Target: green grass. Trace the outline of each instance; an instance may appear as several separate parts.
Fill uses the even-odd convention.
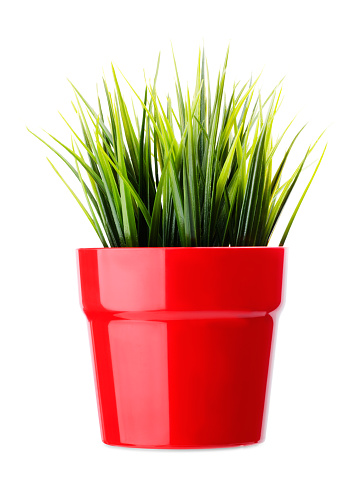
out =
[[[273,140],[273,123],[280,106],[281,91],[278,85],[263,102],[256,88],[257,81],[248,81],[240,88],[237,84],[226,98],[225,81],[228,58],[228,51],[223,66],[219,73],[215,93],[211,96],[208,69],[204,54],[199,54],[194,95],[182,92],[175,60],[176,82],[176,104],[169,97],[163,102],[158,98],[156,87],[159,65],[159,59],[153,85],[146,84],[144,94],[138,95],[129,84],[142,107],[142,114],[132,120],[119,85],[118,75],[112,67],[114,89],[112,92],[104,79],[104,103],[99,99],[95,110],[74,86],[76,101],[74,108],[80,123],[79,132],[72,128],[66,120],[73,136],[68,146],[49,134],[54,146],[38,136],[66,165],[79,181],[79,191],[84,196],[83,200],[73,191],[53,164],[49,162],[81,207],[104,247],[207,246],[267,246],[276,225],[305,165],[306,160],[318,141],[308,148],[290,177],[283,178],[285,166],[291,156],[292,148],[303,128],[296,134],[283,155],[279,157],[277,168],[272,168],[282,140],[291,123],[277,140]],[[325,148],[283,234],[280,245],[284,244],[295,217],[324,155]]]

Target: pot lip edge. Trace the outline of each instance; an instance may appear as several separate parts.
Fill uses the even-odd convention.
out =
[[[199,246],[195,247],[191,246],[185,247],[167,246],[163,247],[151,247],[145,246],[143,247],[102,247],[76,248],[76,251],[114,251],[125,250],[127,251],[132,250],[136,251],[145,250],[177,250],[181,251],[188,250],[265,250],[263,249],[272,250],[288,250],[290,246]]]

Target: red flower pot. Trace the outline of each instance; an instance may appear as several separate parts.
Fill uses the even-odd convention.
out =
[[[200,448],[245,445],[260,442],[264,437],[270,366],[277,314],[282,300],[284,249],[264,247],[244,248],[136,248],[78,249],[79,278],[82,307],[88,319],[102,437],[106,444],[152,448]]]

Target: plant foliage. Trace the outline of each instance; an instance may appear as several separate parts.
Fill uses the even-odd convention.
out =
[[[144,95],[140,96],[131,88],[141,104],[142,116],[132,121],[119,85],[118,76],[113,66],[114,92],[110,90],[104,79],[105,104],[98,98],[98,106],[95,110],[73,85],[77,101],[74,107],[80,123],[79,133],[67,123],[72,133],[71,144],[67,145],[49,134],[57,146],[53,146],[38,136],[67,166],[76,177],[85,198],[82,202],[50,161],[51,165],[79,204],[105,247],[210,246],[266,246],[305,164],[307,158],[317,142],[309,148],[291,176],[282,181],[283,172],[294,144],[302,130],[295,135],[274,172],[273,161],[281,141],[289,126],[275,142],[272,138],[274,118],[280,106],[281,92],[277,86],[263,103],[255,88],[257,81],[249,81],[241,87],[235,86],[226,101],[225,80],[229,52],[219,73],[215,93],[212,99],[207,63],[203,52],[199,54],[194,95],[183,94],[175,60],[176,82],[176,107],[168,96],[166,103],[162,103],[157,94],[156,83],[159,66],[159,59],[153,84],[146,84]],[[294,211],[283,234],[280,245],[284,244],[296,214],[322,160],[324,150],[311,178]]]

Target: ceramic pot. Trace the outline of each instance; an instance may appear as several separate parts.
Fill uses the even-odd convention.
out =
[[[246,445],[259,442],[264,439],[271,366],[276,324],[282,300],[282,290],[285,248],[259,247],[191,248],[123,248],[81,249],[77,250],[81,304],[88,320],[102,439],[108,445],[154,448],[201,448]]]

